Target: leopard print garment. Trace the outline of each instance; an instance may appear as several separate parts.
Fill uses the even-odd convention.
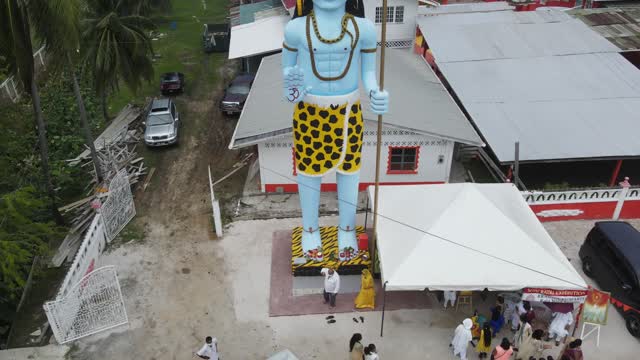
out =
[[[345,135],[345,115],[347,111],[347,104],[320,107],[310,103],[300,102],[296,105],[293,118],[293,124],[294,144],[297,172],[309,176],[321,176],[336,168],[339,172],[348,174],[359,171],[361,164],[361,156],[363,133],[363,122],[360,101],[351,104],[347,127],[347,131]]]

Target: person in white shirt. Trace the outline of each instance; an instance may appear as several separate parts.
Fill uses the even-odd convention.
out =
[[[335,270],[328,268],[321,269],[321,274],[325,276],[324,283],[324,292],[323,290],[324,302],[325,304],[329,303],[330,307],[335,307],[336,297],[339,291],[340,284],[340,280],[339,275]]]
[[[548,330],[548,339],[555,339],[556,343],[556,346],[559,346],[560,340],[568,335],[568,328],[573,322],[573,315],[571,312],[565,313],[554,312],[552,316],[553,316],[553,320],[552,320]]]
[[[202,359],[219,360],[217,345],[217,339],[210,336],[206,336],[205,343],[199,351],[194,354]]]
[[[364,350],[365,357],[363,358],[366,360],[379,360],[379,356],[378,356],[376,348],[374,344],[369,344]]]

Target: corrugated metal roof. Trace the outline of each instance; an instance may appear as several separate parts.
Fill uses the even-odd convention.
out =
[[[640,156],[640,141],[636,140],[640,125],[636,118],[640,110],[640,71],[618,53],[619,49],[578,20],[569,17],[561,11],[544,9],[522,16],[517,12],[505,12],[447,15],[419,18],[418,23],[434,55],[438,66],[500,162],[512,162],[514,158],[514,143],[520,140],[520,161],[531,161]]]
[[[407,49],[389,49],[386,56],[386,67],[388,75],[385,84],[391,96],[389,113],[384,116],[384,122],[388,125],[472,145],[481,145],[482,141],[435,74],[422,58]],[[282,98],[281,54],[276,54],[263,59],[250,93],[235,130],[230,147],[237,148],[254,144],[266,139],[291,132],[291,120],[293,105]],[[366,120],[377,120],[377,115],[370,112],[367,94],[361,93],[363,113]]]
[[[569,13],[575,16],[622,50],[636,50],[640,49],[640,10],[636,9],[625,9],[605,8],[603,9],[584,9],[574,10]]]
[[[265,1],[256,2],[249,4],[240,5],[240,13],[239,11],[240,19],[239,17],[240,24],[247,24],[255,21],[262,17],[258,15],[258,14],[266,10],[275,9],[279,9],[275,14],[281,15],[287,13],[283,6],[281,0],[263,0]]]
[[[640,156],[640,141],[638,141],[640,105],[640,71],[620,55],[615,53],[603,53],[500,60],[459,62],[438,64],[443,73],[500,162],[512,162],[514,158],[514,142],[520,141],[520,161],[531,161]]]
[[[525,58],[538,56],[619,51],[616,47],[608,41],[589,29],[584,23],[569,16],[563,12],[546,9],[526,12],[514,12],[502,11],[486,13],[470,13],[433,16],[419,16],[417,22],[421,31],[425,36],[435,58],[438,63],[443,62],[514,58]]]
[[[433,15],[451,13],[487,12],[492,11],[512,10],[516,8],[505,1],[497,1],[493,2],[467,3],[444,5],[436,7],[428,6],[418,6],[418,14],[423,15]]]
[[[255,55],[262,54],[281,49],[284,36],[284,28],[291,17],[288,15],[273,16],[250,23],[232,27],[231,32],[230,44],[228,58],[231,59]]]

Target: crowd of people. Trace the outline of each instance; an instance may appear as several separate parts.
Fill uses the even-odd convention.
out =
[[[462,321],[455,330],[450,345],[455,356],[463,360],[467,359],[467,352],[470,346],[475,349],[480,359],[489,358],[493,360],[584,360],[581,348],[582,343],[581,339],[568,339],[569,327],[573,322],[573,314],[569,312],[553,312],[549,326],[545,328],[541,322],[536,324],[536,314],[528,301],[512,302],[505,302],[502,297],[498,297],[495,305],[490,308],[490,316],[486,318],[475,311],[473,316]],[[496,339],[506,325],[510,325],[511,333],[498,342]],[[557,357],[548,354],[555,346],[559,346],[564,338],[566,340]]]

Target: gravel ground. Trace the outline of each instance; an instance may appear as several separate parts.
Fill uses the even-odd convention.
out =
[[[198,226],[183,224],[165,224],[149,233],[145,243],[122,246],[103,259],[104,264],[117,264],[131,322],[129,327],[81,340],[73,358],[82,359],[189,359],[191,351],[197,348],[204,336],[211,334],[219,339],[221,353],[224,359],[263,359],[280,349],[289,348],[302,359],[345,359],[348,340],[353,332],[362,332],[366,343],[377,343],[382,358],[415,359],[450,359],[447,344],[455,326],[465,315],[449,310],[399,310],[386,313],[384,338],[379,337],[381,312],[365,312],[365,324],[357,324],[351,320],[355,313],[336,314],[336,324],[327,324],[322,315],[268,318],[271,235],[274,230],[290,228],[298,224],[299,219],[290,219],[242,221],[230,224],[223,240],[212,240],[207,230],[207,219],[202,217]],[[594,337],[585,340],[584,348],[587,359],[637,359],[640,342],[627,333],[621,315],[611,310],[608,325],[602,328],[600,347],[596,349]],[[546,228],[575,266],[580,271],[577,249],[592,225],[592,221],[545,223]],[[333,216],[321,219],[327,224],[336,220]],[[559,348],[549,350],[549,355],[557,355]],[[635,226],[640,227],[640,221],[633,221]],[[474,352],[469,358],[478,358]]]

